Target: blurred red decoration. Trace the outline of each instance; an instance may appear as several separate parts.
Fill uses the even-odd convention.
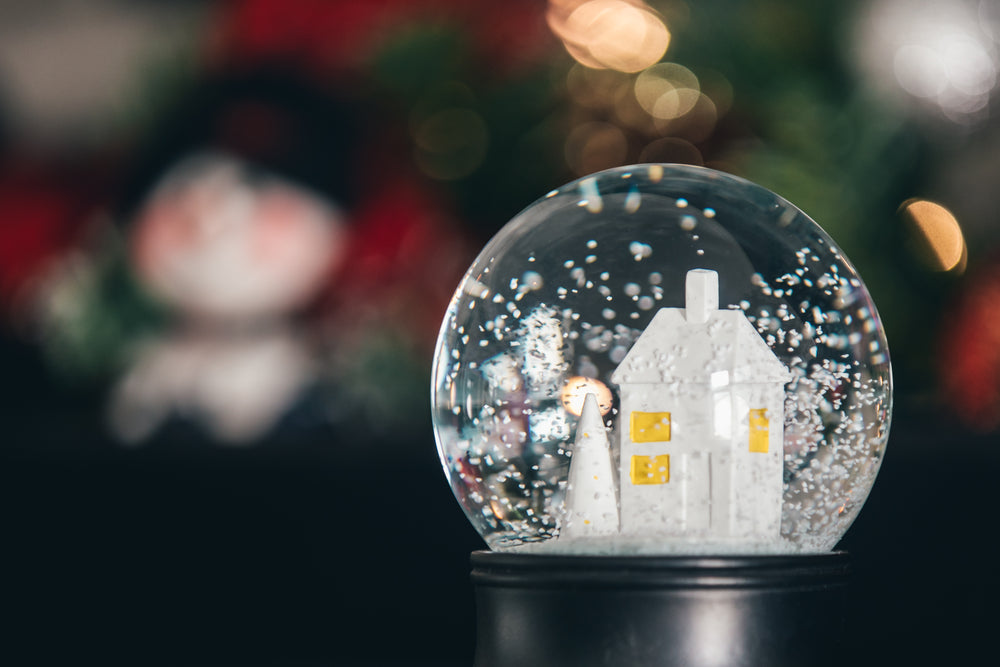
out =
[[[995,261],[987,267],[971,275],[967,290],[957,297],[954,310],[946,314],[944,331],[938,346],[942,393],[956,415],[970,427],[983,431],[1000,430],[1000,261]]]
[[[528,0],[511,0],[500,3],[474,3],[450,0],[233,0],[224,13],[209,52],[214,60],[247,64],[277,61],[294,63],[305,70],[320,73],[354,68],[362,65],[379,41],[394,28],[423,20],[436,23],[453,22],[471,32],[470,43],[497,68],[502,69],[533,60],[554,42],[544,23],[545,3]]]
[[[347,248],[347,260],[334,275],[330,291],[329,306],[337,328],[356,329],[360,334],[367,323],[391,323],[428,353],[432,348],[441,319],[454,287],[472,256],[472,245],[432,194],[404,176],[387,183],[361,203],[356,214]]]
[[[39,168],[33,165],[12,163],[0,168],[0,310],[7,311],[18,304],[25,288],[45,270],[46,264],[82,240],[86,225],[82,224],[96,209],[98,198],[93,180],[74,169]]]

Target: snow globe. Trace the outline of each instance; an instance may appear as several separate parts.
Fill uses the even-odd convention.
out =
[[[798,208],[766,189],[734,176],[691,166],[651,164],[612,169],[579,179],[542,197],[508,223],[475,260],[455,293],[440,330],[432,381],[432,414],[442,465],[462,508],[492,551],[472,556],[481,624],[477,664],[649,664],[654,665],[825,664],[810,642],[838,625],[849,564],[846,554],[831,551],[860,511],[883,459],[891,415],[892,383],[886,339],[873,301],[856,270],[830,237]],[[593,632],[596,615],[615,625],[629,619],[635,638]],[[503,639],[513,616],[532,627],[515,646]]]

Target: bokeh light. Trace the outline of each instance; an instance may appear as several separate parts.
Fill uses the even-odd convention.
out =
[[[571,131],[566,142],[566,161],[575,173],[584,174],[620,165],[626,159],[628,152],[628,141],[622,130],[613,124],[605,122],[590,122],[578,126]]]
[[[675,163],[680,164],[689,164],[703,167],[704,161],[703,156],[697,147],[689,141],[683,139],[669,137],[656,140],[644,147],[638,156],[641,162]]]
[[[636,99],[647,112],[654,117],[667,120],[678,118],[692,110],[700,94],[700,85],[697,77],[687,68],[674,63],[661,63],[643,71],[636,79],[634,87]]]
[[[562,41],[568,52],[581,64],[594,68],[604,68],[625,72],[638,72],[659,61],[669,46],[671,35],[663,20],[646,3],[621,0],[552,0],[547,15],[549,26]]]
[[[439,180],[453,180],[467,176],[477,169],[485,158],[489,142],[489,130],[482,116],[473,110],[465,108],[449,108],[438,111],[422,121],[416,129],[414,137],[416,146],[415,159],[421,170],[427,175]]]
[[[966,265],[967,249],[963,233],[957,220],[950,210],[939,204],[923,199],[909,199],[900,206],[900,214],[909,227],[913,239],[926,263],[934,270],[963,272]]]
[[[964,0],[912,3],[905,0],[880,0],[861,11],[855,32],[856,46],[852,50],[859,68],[868,80],[869,87],[878,95],[915,110],[931,110],[951,121],[963,125],[977,124],[988,115],[988,105],[998,82],[1000,62],[991,16],[997,14]]]
[[[601,414],[606,416],[613,408],[613,396],[606,384],[594,378],[583,376],[575,376],[566,380],[561,393],[561,402],[566,411],[577,417],[581,415],[585,399],[588,394],[594,394]]]
[[[713,136],[721,116],[727,112],[733,101],[732,85],[725,76],[714,70],[706,70],[700,75],[677,62],[658,62],[636,73],[593,68],[579,64],[571,67],[566,76],[566,91],[575,108],[572,116],[574,127],[568,135],[565,146],[567,163],[572,172],[580,176],[603,169],[635,162],[656,162],[704,165],[706,161],[699,145]]]

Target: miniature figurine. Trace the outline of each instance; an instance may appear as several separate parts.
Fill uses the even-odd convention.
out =
[[[664,308],[659,311],[610,377],[620,390],[619,449],[616,456],[608,446],[603,453],[596,450],[608,435],[593,430],[605,430],[594,400],[589,396],[577,428],[577,441],[571,460],[563,537],[620,533],[634,538],[649,535],[766,541],[779,540],[782,496],[784,386],[791,376],[740,309],[719,309],[718,273],[698,268],[687,273],[685,308]],[[602,474],[604,463],[618,460],[618,489],[613,478]],[[606,498],[618,498],[618,512],[606,510]]]

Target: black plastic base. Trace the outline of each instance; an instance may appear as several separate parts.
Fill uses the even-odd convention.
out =
[[[472,578],[476,591],[478,620],[475,667],[743,667],[822,667],[842,664],[841,646],[844,635],[846,592],[851,567],[847,553],[787,556],[649,557],[560,556],[483,552],[472,553]]]

